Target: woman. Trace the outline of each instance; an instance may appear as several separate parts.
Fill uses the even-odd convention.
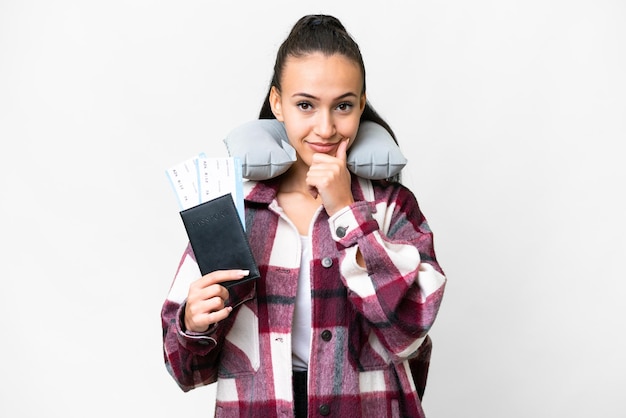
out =
[[[201,278],[190,247],[184,255],[162,312],[165,359],[169,371],[184,391],[217,381],[216,417],[253,417],[298,416],[317,415],[343,417],[424,417],[417,386],[412,376],[410,360],[418,356],[439,308],[446,280],[436,260],[430,231],[412,193],[398,182],[365,180],[349,173],[345,158],[362,120],[372,120],[388,127],[366,101],[365,70],[359,48],[339,21],[332,16],[316,15],[300,18],[278,51],[272,82],[259,117],[283,121],[290,142],[297,152],[297,160],[283,176],[260,182],[246,181],[246,231],[262,278],[226,289],[223,283],[243,277],[248,273],[240,270],[216,271]]]

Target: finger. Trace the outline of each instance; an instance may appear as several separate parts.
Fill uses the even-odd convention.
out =
[[[185,321],[187,330],[195,332],[206,332],[211,325],[219,322],[225,319],[229,316],[233,309],[232,307],[223,307],[225,308],[216,311],[201,313],[193,316],[190,321],[186,316]]]
[[[196,285],[203,288],[214,284],[241,279],[245,277],[249,274],[249,270],[217,270],[212,272],[205,275],[196,281]]]
[[[204,332],[211,324],[223,319],[225,313],[229,313],[232,309],[232,307],[226,307],[224,299],[220,295],[204,300],[187,300],[184,319],[187,330],[198,332]],[[215,313],[219,312],[218,318],[215,318]]]
[[[347,160],[347,152],[348,144],[350,140],[351,139],[347,138],[344,140],[338,145],[336,154],[336,158],[341,159],[344,164]]]
[[[213,312],[208,315],[209,322],[209,326],[225,319],[229,316],[232,311],[233,307],[225,307],[225,308],[218,311]]]
[[[188,300],[192,302],[199,301],[207,301],[212,299],[216,297],[220,298],[224,300],[228,300],[229,296],[229,292],[227,288],[220,284],[213,284],[206,287],[201,287],[191,288],[188,296]]]
[[[188,300],[187,303],[186,312],[193,318],[197,318],[209,313],[223,309],[224,309],[225,305],[225,301],[222,297],[218,296],[214,296],[207,299],[201,299],[193,301]]]

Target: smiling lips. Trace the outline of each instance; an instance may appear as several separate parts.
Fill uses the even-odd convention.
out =
[[[307,145],[315,152],[328,154],[336,150],[337,147],[339,143],[319,143],[307,142]]]

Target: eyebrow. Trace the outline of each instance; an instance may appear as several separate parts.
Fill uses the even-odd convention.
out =
[[[355,93],[349,92],[347,92],[333,99],[333,101],[336,101],[344,99],[349,97],[353,98],[357,98],[358,97]],[[294,97],[303,97],[308,98],[314,100],[320,100],[319,98],[313,95],[307,93],[301,92],[303,93],[296,93],[291,96]]]

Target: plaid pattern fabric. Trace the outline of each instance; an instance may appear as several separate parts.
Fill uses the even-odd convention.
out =
[[[434,321],[442,299],[446,280],[435,258],[431,231],[412,193],[403,186],[354,178],[352,185],[355,204],[329,218],[321,208],[313,222],[311,235],[313,254],[311,265],[312,335],[308,379],[309,414],[340,417],[424,417],[409,361],[420,353],[419,349]],[[276,179],[264,182],[246,182],[246,231],[262,277],[254,282],[231,288],[229,303],[235,308],[227,319],[201,334],[187,333],[182,327],[181,317],[189,284],[201,276],[189,246],[185,251],[162,311],[165,362],[169,372],[184,391],[217,381],[216,417],[293,417],[291,351],[291,324],[294,308],[300,259],[300,238],[297,230],[278,207],[275,199],[279,183]],[[357,247],[361,252],[367,267],[362,269],[356,262]]]

